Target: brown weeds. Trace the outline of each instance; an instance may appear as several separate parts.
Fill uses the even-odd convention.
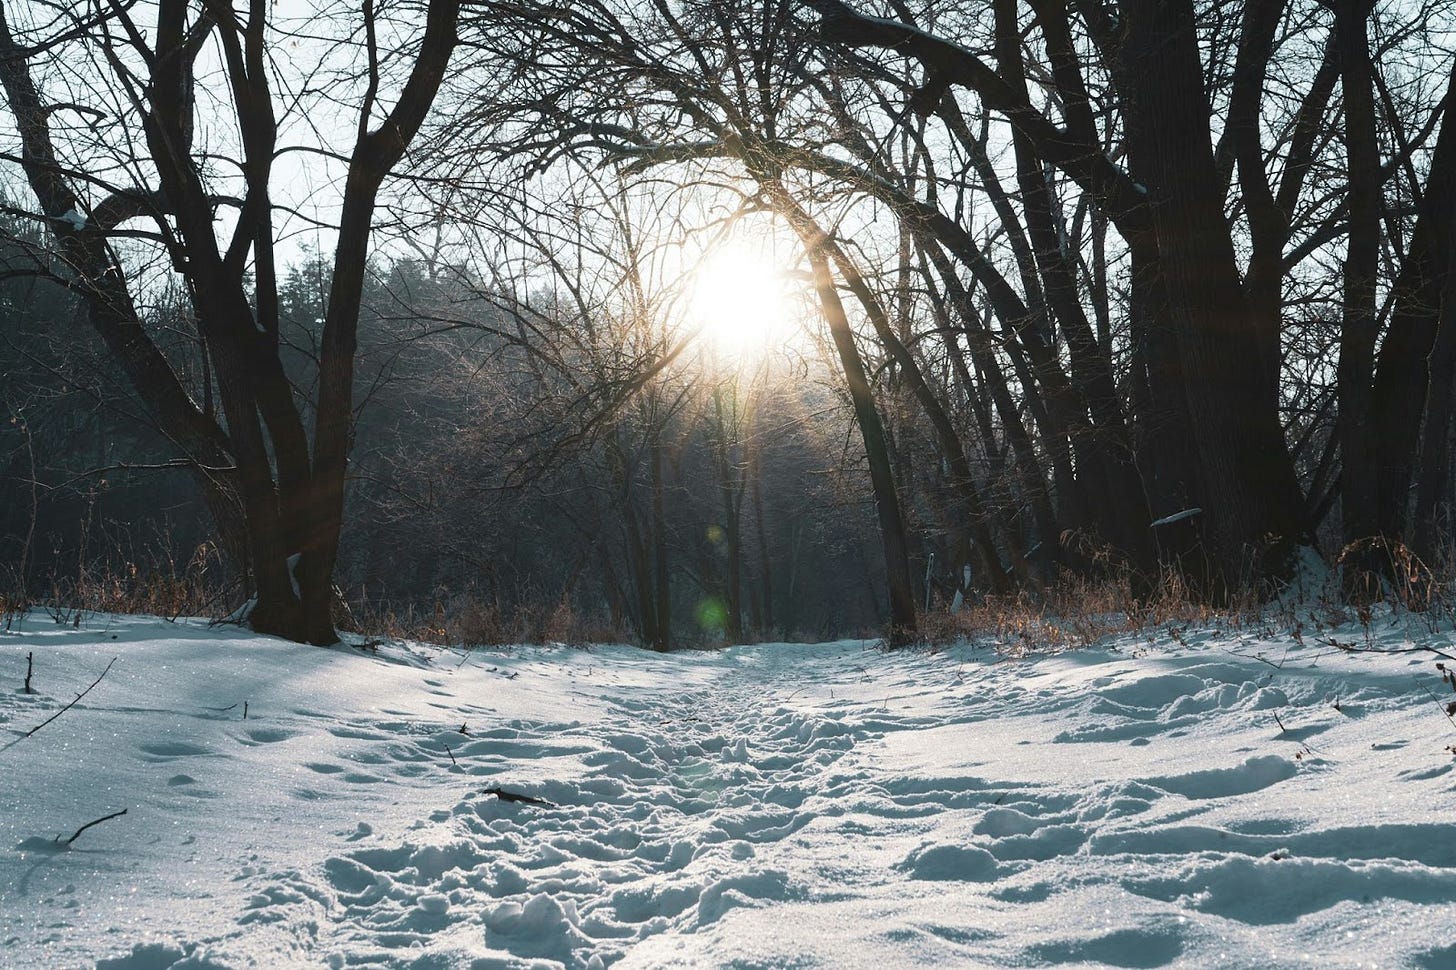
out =
[[[1013,657],[1038,652],[1056,652],[1093,645],[1107,638],[1154,629],[1200,627],[1238,629],[1266,614],[1253,590],[1217,606],[1193,595],[1182,576],[1172,569],[1160,577],[1147,594],[1134,596],[1134,585],[1146,589],[1147,583],[1134,584],[1127,574],[1100,579],[1066,576],[1056,585],[1035,595],[1025,592],[1003,597],[989,596],[953,614],[942,607],[922,616],[920,643],[941,647],[958,641],[990,646]]]
[[[577,646],[598,643],[620,643],[633,641],[631,635],[600,615],[578,612],[568,600],[562,599],[549,606],[529,602],[506,608],[497,600],[482,598],[471,593],[440,596],[427,611],[410,605],[400,609],[374,607],[366,603],[351,604],[358,630],[377,636],[460,647],[497,646],[537,643]]]

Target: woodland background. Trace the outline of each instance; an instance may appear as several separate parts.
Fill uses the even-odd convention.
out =
[[[1264,594],[1291,575],[1304,548],[1344,568],[1347,596],[1427,599],[1449,574],[1456,312],[1455,10],[1445,2],[1124,0],[839,3],[835,0],[592,0],[580,3],[77,3],[3,2],[0,30],[4,212],[0,289],[0,577],[11,605],[37,600],[222,614],[248,601],[256,629],[320,643],[351,623],[476,639],[632,638],[653,647],[878,631],[910,641],[963,601],[1043,602],[1068,590],[1110,590],[1128,610],[1162,596],[1216,604]],[[738,355],[716,349],[686,297],[698,266],[734,247],[772,260],[795,331],[766,352]]]

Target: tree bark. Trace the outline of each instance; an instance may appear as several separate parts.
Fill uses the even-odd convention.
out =
[[[1172,329],[1175,336],[1205,499],[1204,536],[1216,577],[1224,588],[1236,588],[1252,578],[1284,576],[1292,566],[1292,548],[1303,538],[1301,524],[1302,497],[1278,416],[1278,361],[1269,359],[1271,339],[1260,331],[1243,295],[1232,240],[1223,214],[1221,186],[1210,143],[1210,115],[1190,0],[1131,0],[1125,7],[1126,29],[1121,50],[1135,89],[1124,93],[1131,129],[1130,148],[1147,153],[1140,168],[1149,173],[1148,198]]]
[[[1341,506],[1344,540],[1348,546],[1378,533],[1377,466],[1373,414],[1372,385],[1375,344],[1378,330],[1376,292],[1381,232],[1382,183],[1367,24],[1370,0],[1337,0],[1335,34],[1341,72],[1349,207],[1338,370],[1339,406],[1338,429],[1341,453]],[[1350,563],[1358,570],[1369,570],[1375,562]]]
[[[816,236],[808,226],[800,231],[810,264],[814,286],[838,355],[866,451],[886,567],[890,602],[890,629],[888,639],[891,645],[903,645],[913,641],[918,630],[913,580],[911,576],[906,531],[894,480],[886,436],[848,318],[834,282],[822,237]]]
[[[656,651],[665,652],[672,649],[671,592],[665,505],[665,488],[661,431],[656,429],[649,447],[649,459],[651,482],[651,524],[653,541],[654,597],[656,609],[656,638],[651,644]]]
[[[1416,223],[1395,285],[1395,304],[1387,334],[1381,348],[1372,394],[1373,422],[1377,430],[1377,462],[1379,478],[1379,531],[1388,538],[1402,538],[1415,548],[1425,543],[1422,525],[1410,521],[1411,492],[1420,450],[1422,419],[1442,421],[1441,413],[1430,411],[1430,404],[1442,394],[1431,371],[1433,346],[1442,323],[1443,292],[1451,269],[1446,255],[1456,249],[1456,122],[1451,121],[1451,106],[1456,104],[1456,68],[1454,64],[1446,90],[1447,111],[1434,149]]]

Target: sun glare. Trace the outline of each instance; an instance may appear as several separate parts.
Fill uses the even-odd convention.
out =
[[[691,325],[699,330],[712,352],[721,357],[740,362],[764,356],[783,344],[790,333],[790,298],[784,274],[769,258],[746,246],[727,246],[707,255],[692,272],[689,291],[688,310]]]

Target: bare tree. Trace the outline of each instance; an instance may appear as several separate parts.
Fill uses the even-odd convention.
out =
[[[57,280],[84,299],[92,328],[119,362],[156,423],[194,468],[219,527],[251,577],[257,598],[250,615],[254,629],[312,643],[334,642],[331,582],[340,536],[353,411],[356,333],[375,206],[384,181],[404,156],[436,96],[456,41],[459,0],[433,0],[390,23],[387,36],[404,37],[398,50],[381,42],[381,9],[365,0],[354,23],[337,22],[344,31],[362,28],[363,41],[346,47],[364,66],[358,84],[298,77],[299,91],[276,90],[281,74],[269,47],[290,38],[273,24],[271,4],[158,0],[151,29],[144,29],[133,7],[116,5],[78,14],[64,9],[55,22],[16,24],[13,4],[0,9],[0,76],[20,146],[6,158],[21,166],[55,246]],[[292,389],[280,358],[277,171],[280,156],[299,150],[342,167],[327,310],[318,355],[316,396],[308,409]],[[200,407],[144,325],[135,303],[148,267],[130,264],[116,242],[124,237],[145,238],[188,285],[221,414]],[[298,124],[315,79],[334,97],[354,99],[347,150],[335,151],[326,135],[300,147],[279,144],[282,123]],[[199,64],[216,57],[217,84],[206,86],[206,111],[228,110],[232,128],[209,114],[199,126]],[[37,79],[67,75],[51,69],[69,58],[80,64],[73,92],[43,90]],[[94,122],[88,127],[61,123],[77,112]],[[78,91],[89,83],[100,108]]]

